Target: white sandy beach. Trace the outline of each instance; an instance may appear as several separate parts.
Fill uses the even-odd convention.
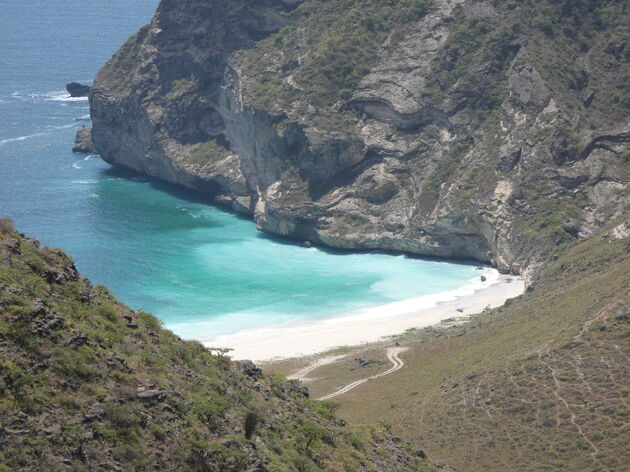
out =
[[[379,341],[384,337],[399,334],[410,328],[421,328],[436,324],[445,319],[479,313],[487,306],[494,308],[502,305],[507,299],[515,297],[523,293],[525,286],[523,280],[518,277],[502,275],[493,269],[485,269],[479,272],[487,277],[487,282],[475,281],[457,290],[419,297],[392,303],[334,317],[259,328],[221,336],[211,339],[199,339],[207,346],[232,348],[231,357],[236,360],[248,359],[258,362],[262,362],[316,354],[341,346],[352,346]]]

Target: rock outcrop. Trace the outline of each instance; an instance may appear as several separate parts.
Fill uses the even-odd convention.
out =
[[[93,143],[91,133],[92,135],[92,128],[82,128],[77,131],[75,139],[75,144],[73,148],[72,147],[72,152],[77,153],[93,154],[97,154],[96,150]]]
[[[75,82],[71,82],[66,84],[66,89],[71,97],[85,97],[89,96],[90,86],[85,85]]]
[[[373,248],[489,262],[505,271],[534,270],[555,247],[592,233],[628,206],[630,170],[626,156],[630,137],[626,49],[612,46],[625,40],[629,25],[622,2],[612,2],[608,14],[580,1],[570,9],[549,0],[539,4],[497,4],[491,1],[447,0],[392,2],[292,0],[266,0],[253,5],[245,0],[162,0],[152,21],[128,41],[97,75],[90,96],[94,145],[105,161],[213,195],[217,202],[252,217],[263,231],[340,248]]]

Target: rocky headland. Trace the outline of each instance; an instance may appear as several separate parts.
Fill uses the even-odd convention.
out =
[[[98,73],[90,93],[93,144],[103,160],[206,193],[219,203],[252,217],[263,231],[339,248],[375,248],[435,256],[473,259],[490,263],[504,272],[535,274],[542,262],[564,244],[587,237],[629,205],[630,92],[627,81],[629,21],[623,2],[611,1],[606,12],[586,2],[503,3],[463,0],[340,1],[294,0],[236,1],[162,0],[151,23],[134,35]]]

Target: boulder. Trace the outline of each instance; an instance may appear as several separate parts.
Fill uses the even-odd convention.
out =
[[[75,139],[75,146],[72,148],[72,152],[77,153],[94,154],[98,154],[94,146],[92,139],[92,128],[82,128],[77,131]]]
[[[160,390],[154,389],[150,390],[148,390],[142,391],[137,393],[137,396],[139,399],[153,401],[151,400],[155,400],[159,401],[162,400],[165,396],[166,392]]]
[[[575,221],[571,220],[565,222],[562,226],[564,230],[565,231],[574,237],[578,237],[579,231],[580,229],[578,225]]]
[[[87,97],[90,92],[90,86],[85,85],[75,82],[71,82],[66,84],[66,88],[71,97]]]
[[[506,172],[513,170],[518,163],[521,157],[522,150],[518,149],[501,157],[500,161],[495,168],[499,171]]]

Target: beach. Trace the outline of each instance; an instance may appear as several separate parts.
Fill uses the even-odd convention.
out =
[[[198,339],[208,347],[223,347],[233,349],[229,354],[234,360],[248,359],[257,362],[268,362],[317,354],[342,346],[352,346],[381,341],[386,337],[403,333],[406,329],[426,327],[437,324],[446,319],[464,317],[482,312],[487,307],[494,308],[502,305],[508,299],[516,297],[523,293],[525,288],[524,281],[519,277],[499,274],[496,270],[487,268],[480,272],[486,278],[486,282],[474,281],[456,290],[419,297],[361,310],[340,316],[269,326],[220,336],[210,339]]]

